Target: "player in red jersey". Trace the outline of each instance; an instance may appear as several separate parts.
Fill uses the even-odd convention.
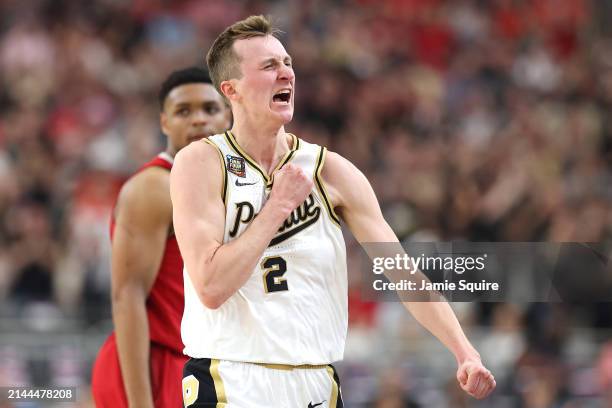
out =
[[[172,224],[172,206],[169,187],[169,176],[175,154],[189,143],[223,131],[230,126],[231,112],[210,81],[207,72],[198,68],[189,68],[172,73],[163,84],[159,93],[161,129],[167,137],[167,149],[145,165],[123,185],[115,206],[111,226],[112,252],[112,312],[115,329],[101,348],[93,369],[92,392],[97,407],[182,407],[181,379],[185,360],[180,334],[180,325],[184,307],[183,286],[183,266]]]

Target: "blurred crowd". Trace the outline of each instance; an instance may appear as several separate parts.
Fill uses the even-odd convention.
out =
[[[223,27],[250,14],[268,14],[284,32],[283,40],[296,65],[296,115],[288,130],[309,141],[322,144],[350,159],[371,181],[387,219],[401,240],[570,241],[612,244],[612,35],[609,25],[612,14],[607,2],[580,0],[304,0],[300,1],[126,0],[4,0],[0,6],[0,330],[8,334],[14,321],[27,321],[33,333],[50,332],[71,321],[76,332],[91,333],[108,328],[110,283],[108,221],[121,182],[165,145],[158,124],[157,90],[162,80],[174,69],[203,64],[206,50]],[[480,406],[568,407],[612,405],[612,342],[605,346],[612,327],[612,304],[580,306],[563,304],[456,304],[459,317],[497,371],[500,392]],[[354,288],[350,297],[351,323],[346,362],[340,366],[348,406],[404,407],[471,406],[456,389],[450,353],[441,357],[429,338],[394,304],[365,303]],[[5,337],[0,343],[0,382],[14,377],[16,365],[23,364],[21,382],[36,382],[36,365],[25,361]],[[61,361],[84,360],[82,366],[50,362],[45,370],[87,382],[91,352],[73,358],[67,349]],[[348,239],[349,259],[359,249]]]

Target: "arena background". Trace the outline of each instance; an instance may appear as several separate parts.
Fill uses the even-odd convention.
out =
[[[122,180],[160,150],[164,139],[159,131],[156,95],[159,84],[171,70],[203,62],[204,53],[224,26],[252,14],[268,14],[285,32],[284,41],[295,62],[297,78],[296,115],[288,129],[304,139],[325,145],[348,158],[367,174],[397,235],[403,240],[546,241],[612,242],[612,119],[612,4],[607,1],[569,0],[385,0],[305,1],[1,0],[0,13],[0,385],[78,386],[79,406],[89,406],[90,368],[99,346],[111,330],[108,221],[110,209]],[[339,364],[346,407],[612,407],[612,303],[459,303],[453,305],[465,329],[498,379],[498,391],[481,403],[465,397],[456,385],[454,359],[396,303],[364,303],[355,288],[350,295],[350,326],[345,361]],[[349,238],[349,268],[358,246]]]

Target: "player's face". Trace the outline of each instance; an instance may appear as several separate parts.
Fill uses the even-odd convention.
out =
[[[167,96],[161,116],[161,126],[164,133],[168,138],[172,149],[177,151],[194,141],[214,134],[221,133],[229,127],[230,111],[221,96],[212,85],[204,83],[194,83],[181,85],[173,89]]]
[[[295,78],[291,58],[279,40],[272,36],[266,36],[240,40],[234,43],[235,51],[241,59],[240,66],[242,77],[236,81],[236,90],[239,99],[248,113],[258,118],[265,118],[282,125],[291,121],[294,109]]]

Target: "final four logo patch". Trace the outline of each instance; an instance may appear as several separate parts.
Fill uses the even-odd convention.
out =
[[[245,161],[242,157],[238,157],[230,155],[226,155],[227,163],[227,167],[228,171],[240,177],[246,177],[245,166]]]

